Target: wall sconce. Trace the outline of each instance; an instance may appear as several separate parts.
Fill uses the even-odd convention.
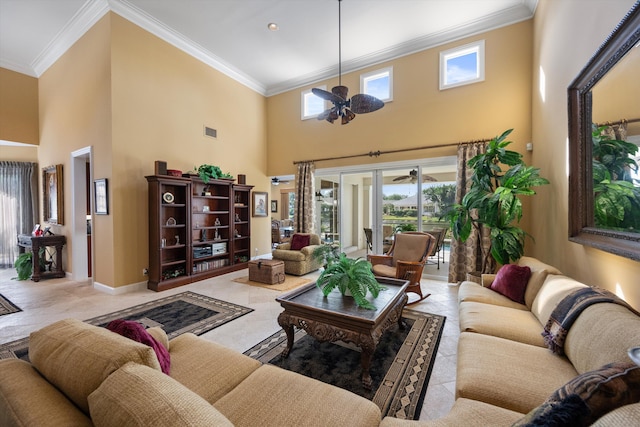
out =
[[[315,195],[316,201],[321,202],[323,201],[323,197],[321,193],[319,191],[314,193],[316,194]]]

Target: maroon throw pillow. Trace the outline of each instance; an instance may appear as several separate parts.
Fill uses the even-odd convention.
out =
[[[310,236],[308,235],[294,234],[291,240],[291,244],[290,249],[293,250],[300,250],[304,247],[309,246],[310,238]]]
[[[170,369],[170,355],[168,351],[165,347],[146,331],[143,325],[137,322],[119,319],[111,321],[107,326],[107,329],[118,334],[133,340],[152,347],[156,354],[163,373],[169,375]]]
[[[531,269],[527,266],[520,266],[513,264],[507,264],[500,269],[490,287],[493,290],[518,303],[525,304],[524,296],[529,279],[531,275]]]

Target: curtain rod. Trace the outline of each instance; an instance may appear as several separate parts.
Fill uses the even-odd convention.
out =
[[[368,156],[369,157],[378,157],[384,154],[389,154],[402,152],[423,150],[427,149],[448,147],[489,141],[492,139],[481,139],[477,140],[474,140],[462,142],[442,144],[427,146],[382,151],[372,151],[365,153],[351,155],[332,157],[300,161],[293,161],[294,164],[325,161],[336,160]]]
[[[616,121],[612,122],[594,123],[599,127],[605,125],[611,126],[614,125],[619,125],[625,123],[633,123],[640,122],[640,118],[636,118],[632,119],[628,119],[630,120],[623,119]]]

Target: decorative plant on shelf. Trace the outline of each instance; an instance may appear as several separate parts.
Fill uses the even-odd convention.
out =
[[[594,198],[594,218],[596,227],[635,232],[640,231],[640,187],[635,186],[631,172],[638,172],[638,164],[633,158],[639,149],[636,144],[612,138],[604,132],[607,126],[598,127],[594,125],[592,131],[593,153],[592,169]]]
[[[550,183],[547,179],[540,177],[538,169],[525,164],[520,153],[505,149],[513,141],[504,141],[513,129],[509,129],[500,136],[489,141],[485,153],[477,155],[468,161],[468,166],[473,169],[470,190],[463,198],[461,204],[454,205],[444,216],[450,223],[454,238],[463,242],[468,239],[473,228],[481,235],[484,228],[490,229],[490,247],[486,250],[482,250],[482,273],[492,273],[494,268],[492,258],[500,264],[507,264],[518,259],[524,254],[525,232],[517,225],[522,217],[522,204],[519,196],[530,196],[536,194],[532,187]],[[509,166],[506,172],[502,170],[501,165]]]
[[[194,167],[196,170],[199,176],[204,182],[206,185],[211,179],[228,178],[234,178],[230,173],[223,173],[219,167],[214,165],[203,164],[198,167]]]
[[[322,290],[324,296],[328,296],[330,292],[336,288],[344,295],[348,291],[351,293],[357,306],[367,309],[375,310],[376,308],[366,297],[368,290],[376,299],[382,289],[386,288],[376,280],[371,269],[371,263],[361,258],[354,259],[347,257],[343,252],[337,260],[328,264],[317,280],[315,285]]]

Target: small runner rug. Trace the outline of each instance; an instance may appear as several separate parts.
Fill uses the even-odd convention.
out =
[[[403,419],[418,419],[421,410],[446,317],[405,309],[402,314],[407,327],[402,331],[396,323],[383,335],[373,356],[370,372],[373,380],[373,391],[364,389],[361,378],[360,351],[352,345],[341,343],[320,343],[301,330],[296,329],[294,343],[288,358],[283,358],[279,355],[286,347],[287,338],[283,329],[243,353],[265,363],[269,363],[345,389],[371,400],[379,406],[383,416],[390,416]]]
[[[116,319],[135,320],[147,327],[159,326],[163,328],[170,339],[182,334],[189,332],[200,335],[253,311],[252,309],[191,292],[184,292],[175,295],[162,298],[105,315],[86,320],[90,324],[104,327],[111,321]],[[0,346],[0,358],[20,358],[28,361],[28,337],[1,345]]]
[[[21,309],[6,298],[1,294],[0,295],[0,316],[9,314],[22,311]]]
[[[271,285],[259,282],[251,281],[249,280],[248,276],[240,277],[232,280],[235,282],[269,289],[279,291],[288,291],[306,284],[311,282],[313,280],[294,276],[285,275],[285,281],[280,284],[275,284]]]

